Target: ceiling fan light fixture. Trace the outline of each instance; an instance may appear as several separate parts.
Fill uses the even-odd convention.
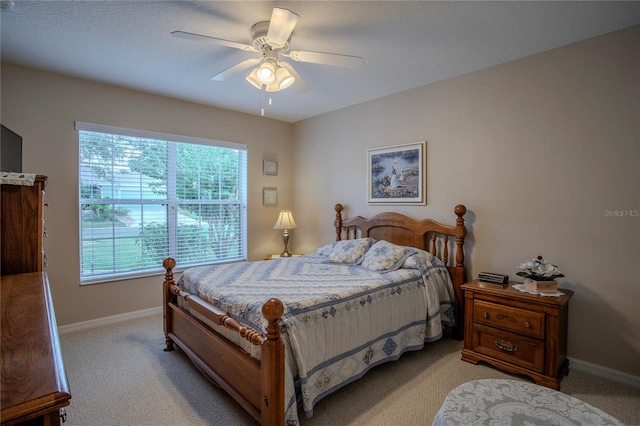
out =
[[[266,83],[260,78],[261,67],[256,67],[246,76],[246,80],[259,90],[265,89],[268,92],[276,92],[288,88],[295,82],[295,78],[288,69],[281,66],[276,63],[274,64],[275,70],[271,83]],[[273,64],[273,61],[268,63]]]
[[[215,81],[223,81],[251,69],[250,73],[245,78],[258,90],[272,92],[283,90],[293,85],[296,92],[301,93],[306,92],[309,88],[303,79],[288,61],[279,61],[279,57],[285,57],[297,62],[302,62],[343,67],[357,69],[363,66],[364,60],[360,57],[339,54],[299,50],[289,51],[292,34],[300,15],[287,9],[273,8],[270,20],[257,22],[250,28],[252,44],[248,44],[204,35],[181,31],[172,31],[171,36],[192,40],[199,40],[245,51],[261,53],[261,57],[255,57],[243,60],[210,78]],[[18,0],[0,0],[0,7],[13,4]]]
[[[295,77],[285,68],[278,66],[278,68],[276,71],[276,77],[273,83],[264,86],[266,92],[277,92],[283,90],[292,85],[295,81]]]
[[[249,75],[246,76],[246,80],[259,90],[262,90],[263,83],[259,80],[258,75],[258,68],[254,68]]]
[[[276,72],[275,79],[275,83],[280,91],[292,85],[295,81],[295,77],[285,68],[279,67]]]
[[[270,84],[274,82],[276,77],[276,64],[269,60],[265,60],[260,66],[257,73],[257,78],[264,84]]]

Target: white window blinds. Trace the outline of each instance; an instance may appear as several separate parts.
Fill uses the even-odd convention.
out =
[[[79,208],[80,218],[80,275],[82,284],[153,274],[162,271],[162,260],[167,257],[175,257],[180,267],[246,259],[246,146],[242,144],[156,133],[76,122],[76,128],[79,132],[80,168]]]

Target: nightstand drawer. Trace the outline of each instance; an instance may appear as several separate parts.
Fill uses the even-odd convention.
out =
[[[473,351],[498,359],[532,370],[539,372],[544,372],[544,349],[545,345],[544,341],[533,339],[513,333],[478,324],[474,324],[473,331]]]
[[[529,336],[542,339],[544,338],[545,322],[545,313],[530,311],[487,302],[475,299],[473,313],[474,313],[473,320],[475,323],[479,323],[494,327],[519,333]]]

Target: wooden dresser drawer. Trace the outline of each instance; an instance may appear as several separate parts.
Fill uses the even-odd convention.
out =
[[[520,366],[525,368],[539,372],[544,371],[544,352],[545,348],[544,341],[533,339],[513,333],[477,324],[475,324],[473,332],[473,351]]]
[[[2,359],[0,373],[0,417],[3,425],[40,425],[55,426],[60,424],[61,408],[69,405],[71,399],[62,357],[54,308],[47,274],[42,271],[21,274],[5,275],[0,278],[0,302],[1,310],[0,327],[2,336],[1,343]]]
[[[545,328],[545,314],[541,312],[530,311],[512,307],[487,302],[480,300],[474,300],[473,317],[473,322],[519,333],[536,338],[543,339]]]

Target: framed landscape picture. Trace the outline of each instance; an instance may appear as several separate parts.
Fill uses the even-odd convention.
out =
[[[425,142],[417,142],[409,144],[367,150],[368,198],[368,204],[403,204],[426,205],[425,183],[426,179],[426,172],[424,165]]]

